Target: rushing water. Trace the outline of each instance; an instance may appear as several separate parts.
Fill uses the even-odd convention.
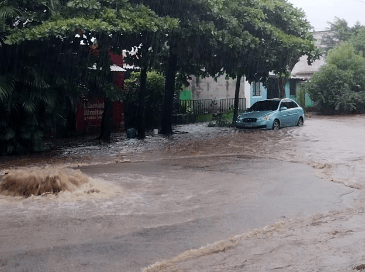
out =
[[[241,180],[234,167],[255,167],[247,159],[243,165],[241,158],[263,158],[276,160],[263,160],[269,167],[286,165],[288,175],[296,176],[288,167],[299,169],[304,164],[315,168],[318,175],[326,179],[345,184],[352,188],[363,189],[365,173],[365,146],[362,139],[365,134],[365,116],[345,117],[321,117],[309,118],[303,127],[284,128],[278,131],[244,130],[233,128],[208,127],[206,123],[176,126],[174,135],[167,137],[151,134],[144,140],[128,139],[122,134],[115,134],[111,144],[102,144],[90,139],[78,139],[56,146],[52,151],[40,154],[17,157],[1,157],[1,172],[11,174],[14,168],[48,165],[49,169],[70,166],[93,165],[82,169],[90,175],[89,181],[72,191],[62,191],[56,195],[34,196],[27,198],[0,195],[0,226],[3,230],[0,242],[8,247],[0,247],[0,257],[5,255],[11,245],[17,253],[25,249],[45,251],[39,256],[47,256],[49,250],[55,257],[64,254],[73,243],[89,254],[89,248],[82,249],[86,241],[111,238],[111,242],[126,237],[137,244],[144,237],[162,245],[164,256],[173,257],[176,249],[170,243],[182,243],[190,237],[197,237],[193,249],[213,241],[205,239],[205,232],[216,231],[218,240],[233,229],[233,234],[241,234],[242,219],[234,221],[242,211],[255,211],[256,206],[260,208],[264,201],[258,198],[258,205],[252,204],[269,183],[265,180],[245,181]],[[336,222],[336,237],[342,238],[349,234],[341,228],[342,220],[350,220],[352,215],[361,211],[361,205],[340,214],[340,221],[335,213],[314,220],[317,231],[309,230],[304,238],[300,236],[306,226],[311,226],[311,219],[278,225],[291,231],[290,235],[281,237],[277,245],[287,245],[285,238],[292,235],[297,241],[313,241],[319,237],[330,240],[326,235],[335,230],[320,228],[321,222]],[[190,252],[194,256],[201,256],[235,247],[240,240],[241,236],[235,239],[216,244],[211,248]],[[156,249],[143,256],[144,248],[136,248],[135,254],[141,255],[140,263],[129,271],[134,271],[162,259],[160,255],[152,256]],[[34,263],[33,258],[20,255],[8,255],[15,261],[8,266],[13,269],[22,259],[24,267]],[[151,167],[141,172],[133,161],[168,162],[166,170],[159,164],[159,170],[155,172],[153,163],[145,163],[143,167]],[[259,260],[253,260],[247,271],[255,271],[254,266],[262,265]],[[272,212],[258,210],[257,219]],[[284,252],[279,258],[296,257]],[[299,200],[292,196],[292,206]],[[194,225],[200,226],[200,221],[203,227],[194,230]],[[191,266],[187,263],[187,271],[193,271]],[[253,245],[251,249],[240,249],[249,252],[255,249]],[[21,168],[23,174],[31,168]],[[325,194],[318,199],[320,206]],[[188,172],[189,167],[200,170]],[[356,219],[354,223],[358,225],[363,221]],[[257,250],[265,251],[265,244]],[[309,195],[302,198],[304,205],[307,199]],[[49,248],[57,245],[56,252]],[[257,177],[261,169],[255,169]],[[312,186],[317,188],[311,176]],[[336,246],[332,245],[330,250],[336,250]],[[242,259],[233,254],[231,258]],[[54,271],[61,271],[67,268],[63,267]],[[294,165],[285,162],[300,162]],[[207,266],[213,260],[206,260]],[[333,207],[325,206],[325,211]],[[276,224],[271,230],[277,230]],[[38,271],[33,267],[29,271]],[[184,245],[184,250],[191,245]],[[262,267],[256,271],[266,270]]]
[[[175,126],[175,134],[170,137],[164,137],[160,135],[148,135],[145,140],[128,139],[122,134],[114,134],[112,144],[100,144],[96,141],[88,140],[81,143],[77,140],[58,146],[54,151],[41,154],[16,157],[5,157],[1,158],[4,167],[0,169],[4,175],[12,169],[26,166],[43,166],[48,165],[49,169],[60,169],[65,166],[95,165],[109,163],[113,164],[118,163],[122,164],[131,161],[153,161],[165,159],[195,158],[203,159],[192,163],[189,167],[199,167],[207,170],[211,166],[218,167],[215,163],[215,157],[254,157],[274,159],[291,162],[298,162],[309,165],[317,169],[317,174],[326,179],[345,184],[353,188],[363,188],[365,184],[365,146],[362,141],[365,134],[365,116],[354,116],[350,117],[318,117],[308,119],[303,127],[297,127],[285,128],[278,131],[244,130],[233,128],[208,127],[206,123]],[[111,174],[103,175],[97,174],[92,180],[74,192],[63,192],[56,197],[50,198],[61,200],[107,198],[123,192],[124,188],[112,184],[108,181],[115,179],[119,180]],[[138,190],[124,199],[130,204],[122,203],[126,209],[125,213],[136,211],[133,207],[142,201],[140,196],[154,186],[152,181],[146,180]],[[142,180],[140,177],[124,176],[124,187],[128,186],[133,183],[133,178]],[[178,199],[181,192],[173,190],[171,197]],[[1,202],[8,201],[10,197],[0,196]],[[31,173],[30,169],[19,169],[21,173]],[[41,180],[45,175],[41,171],[38,176]],[[44,199],[41,195],[33,199]],[[155,177],[160,178],[161,173]],[[183,193],[183,197],[188,197]]]
[[[363,142],[365,131],[365,116],[322,117],[308,118],[304,127],[297,127],[285,128],[278,131],[248,130],[241,130],[234,128],[228,128],[208,127],[206,123],[175,126],[175,134],[170,137],[165,137],[151,134],[147,136],[145,140],[127,139],[124,134],[117,134],[113,135],[111,144],[100,144],[96,141],[89,138],[79,139],[67,142],[62,142],[51,151],[39,154],[16,157],[0,157],[0,174],[4,174],[8,169],[30,165],[65,165],[76,166],[92,164],[132,161],[154,160],[159,159],[198,156],[233,155],[237,154],[305,163],[322,170],[321,173],[327,177],[340,182],[361,186],[365,179],[365,146]],[[331,177],[327,176],[331,172]]]

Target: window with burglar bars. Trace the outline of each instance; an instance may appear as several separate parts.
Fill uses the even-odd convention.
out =
[[[254,82],[252,86],[252,95],[255,96],[261,96],[261,93],[260,82]]]

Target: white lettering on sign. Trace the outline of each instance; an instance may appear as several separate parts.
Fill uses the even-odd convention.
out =
[[[104,102],[102,103],[96,103],[92,104],[84,103],[84,109],[104,109]]]
[[[104,102],[100,103],[84,103],[84,120],[101,120],[104,108]]]

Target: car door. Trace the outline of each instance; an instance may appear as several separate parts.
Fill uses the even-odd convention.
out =
[[[297,104],[293,101],[289,101],[288,104],[288,113],[289,125],[294,126],[296,125],[299,119],[299,108]]]
[[[280,126],[283,127],[288,126],[290,121],[289,118],[289,113],[288,106],[289,106],[287,101],[283,100],[280,105],[279,112],[279,116]],[[283,109],[284,107],[288,109]]]

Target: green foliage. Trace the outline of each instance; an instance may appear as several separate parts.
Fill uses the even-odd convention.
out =
[[[293,5],[285,1],[274,1],[275,5],[274,9],[269,7],[268,15],[269,13],[268,21],[270,24],[268,28],[272,31],[273,37],[268,44],[269,49],[269,53],[272,57],[268,58],[268,66],[273,68],[274,73],[278,76],[279,94],[280,98],[285,96],[285,85],[293,68],[301,56],[306,55],[308,64],[310,64],[320,57],[320,50],[315,45],[315,40],[311,31],[312,27],[306,19],[303,11],[293,7]]]
[[[326,65],[322,66],[319,72],[315,73],[309,81],[302,85],[303,91],[308,92],[309,95],[314,102],[323,109],[328,112],[350,112],[354,111],[360,106],[364,105],[365,76],[365,58],[360,55],[355,53],[354,47],[348,43],[343,43],[329,52]]]
[[[0,102],[2,102],[4,101],[10,96],[14,89],[14,79],[12,76],[8,75],[0,75]]]
[[[232,77],[245,75],[248,80],[265,80],[271,70],[286,77],[301,55],[306,54],[310,63],[318,56],[310,30],[310,26],[301,10],[295,8],[285,0],[174,0],[37,0],[31,1],[13,0],[0,2],[0,86],[0,132],[2,152],[22,152],[26,150],[39,150],[44,135],[51,133],[65,125],[67,120],[72,118],[79,93],[97,94],[112,99],[124,98],[130,126],[138,119],[135,110],[138,106],[139,74],[135,73],[126,83],[127,91],[123,94],[111,84],[109,50],[117,54],[127,49],[125,62],[147,69],[154,67],[168,76],[172,91],[167,102],[173,97],[173,87],[178,90],[185,83],[188,75],[215,76],[225,73]],[[165,78],[155,71],[147,74],[146,124],[156,126],[156,116],[160,116]],[[177,65],[167,67],[168,59],[177,59]],[[127,53],[132,48],[138,48],[136,54]],[[97,70],[90,70],[94,65]]]
[[[354,46],[355,50],[359,53],[361,52],[364,57],[365,55],[365,26],[361,26],[356,32],[357,33],[353,34],[349,40],[349,44],[350,43]]]
[[[149,96],[154,96],[154,93],[162,93],[164,88],[164,83],[165,79],[164,79],[163,75],[156,71],[149,71],[151,72],[147,72],[147,76],[146,89]],[[138,92],[140,84],[139,80],[140,78],[140,72],[132,72],[130,76],[130,78],[125,80],[126,90],[127,96],[129,95],[127,94],[133,95]]]
[[[95,0],[72,0],[67,3],[68,8],[69,7],[74,8],[80,9],[78,8],[92,9],[96,9],[96,10],[101,8],[101,3]]]
[[[311,26],[305,18],[304,12],[286,1],[240,1],[229,1],[228,9],[232,10],[228,12],[233,15],[236,20],[238,28],[242,29],[244,33],[238,35],[247,43],[236,43],[232,46],[229,44],[223,44],[221,50],[222,54],[216,54],[220,57],[218,67],[223,67],[224,70],[230,77],[235,78],[240,75],[245,76],[248,81],[260,81],[265,82],[269,75],[269,72],[273,72],[283,79],[282,92],[284,92],[285,82],[294,66],[299,60],[300,56],[306,55],[309,63],[319,58],[320,52],[315,45],[315,41],[311,30]],[[251,14],[256,15],[255,19],[250,17]],[[243,34],[246,32],[250,36]]]
[[[357,51],[363,51],[364,45],[360,43],[364,38],[364,27],[357,23],[352,27],[350,27],[345,19],[341,19],[335,16],[334,22],[329,22],[330,28],[327,35],[323,37],[321,42],[325,47],[325,54],[328,54],[329,50],[333,49],[337,45],[343,42],[348,41],[354,45]]]
[[[334,22],[329,22],[330,26],[329,32],[333,32],[329,35],[326,35],[323,39],[323,43],[325,43],[329,49],[331,49],[337,45],[337,44],[348,40],[350,37],[353,30],[350,26],[349,28],[347,21],[345,19],[341,19],[337,17],[335,17]]]
[[[152,128],[158,126],[158,121],[160,117],[161,113],[163,99],[164,87],[165,79],[163,75],[156,71],[147,72],[146,93],[147,93],[146,100],[146,123],[147,127]],[[123,99],[126,105],[126,111],[127,127],[136,127],[136,122],[137,114],[136,110],[138,106],[138,94],[140,86],[140,72],[132,72],[130,78],[125,80],[125,84],[126,88]]]
[[[107,6],[104,1],[97,1],[76,0],[67,2],[67,6],[72,9],[68,10],[64,15],[56,14],[48,20],[36,26],[25,28],[20,31],[15,28],[7,37],[6,44],[15,44],[24,41],[39,40],[51,37],[62,37],[71,35],[75,35],[75,30],[78,29],[89,32],[93,32],[94,34],[101,33],[108,35],[117,34],[123,34],[138,33],[142,31],[149,31],[154,32],[178,27],[178,20],[167,17],[159,18],[153,11],[142,5],[138,5],[133,7],[124,2],[122,9],[112,8],[113,4],[121,1],[109,1],[110,2]],[[94,9],[94,13],[89,11]]]
[[[63,93],[58,92],[47,84],[34,69],[26,68],[20,73],[28,78],[24,77],[11,82],[13,88],[0,98],[0,153],[23,153],[29,151],[41,151],[43,146],[43,137],[45,133],[49,133],[56,130],[56,126],[65,123],[65,116],[71,108],[69,97]],[[0,85],[5,86],[0,81]]]
[[[121,99],[121,92],[113,86],[110,68],[109,50],[119,53],[124,49],[129,49],[142,43],[146,44],[148,33],[152,33],[158,42],[166,30],[178,26],[178,20],[168,17],[160,17],[146,6],[140,4],[132,5],[127,0],[73,0],[69,1],[47,0],[36,0],[32,1],[14,0],[10,6],[8,2],[0,2],[0,46],[1,39],[5,40],[0,57],[0,63],[5,64],[0,66],[0,153],[5,152],[15,153],[40,150],[44,135],[61,131],[73,131],[72,123],[66,121],[74,119],[75,104],[80,93],[101,95],[111,99]],[[94,43],[93,38],[97,38],[98,49],[90,55],[90,48]],[[133,58],[145,61],[146,54],[139,53]],[[95,65],[96,70],[87,69]]]
[[[358,69],[362,69],[362,68],[364,64],[364,57],[356,53],[353,45],[347,42],[345,42],[333,49],[327,57],[326,59],[326,63],[330,65],[336,65],[339,69],[344,70],[358,71],[363,72]]]
[[[26,41],[19,45],[8,45],[7,40],[0,48],[0,95],[0,154],[7,153],[22,153],[32,151],[42,151],[44,135],[55,134],[59,131],[71,131],[66,129],[67,119],[74,119],[75,103],[78,97],[77,86],[74,80],[79,75],[74,52],[70,51],[71,44],[62,46],[61,40],[51,39],[30,42]],[[42,21],[50,17],[57,7],[59,1],[20,1],[15,0],[11,2],[14,6],[1,1],[0,11],[0,36],[4,37],[11,32],[20,32],[24,29],[30,28],[42,23]],[[79,56],[82,56],[81,52],[77,52]]]
[[[297,92],[297,101],[300,106],[304,109],[305,109],[305,97],[306,93],[304,88],[300,87],[299,86],[299,90]]]
[[[236,126],[232,123],[233,113],[233,111],[229,111],[231,112],[222,113],[214,116],[213,118],[213,122],[209,122],[208,125],[208,127],[232,127]]]
[[[123,91],[121,90],[112,83],[106,83],[103,89],[103,93],[105,93],[106,97],[112,101],[119,100],[123,99]]]
[[[4,1],[0,2],[0,48],[4,42],[7,31],[9,28],[6,22],[8,20],[17,16],[19,12],[14,6],[10,5],[9,5],[8,1]]]

